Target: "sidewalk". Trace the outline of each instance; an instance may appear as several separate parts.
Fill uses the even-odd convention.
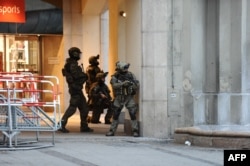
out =
[[[57,132],[55,135],[55,145],[51,147],[34,149],[32,150],[0,151],[0,162],[1,166],[13,165],[14,166],[63,166],[81,166],[79,165],[88,166],[167,166],[165,165],[174,166],[210,166],[223,165],[223,150],[214,148],[205,148],[175,144],[174,144],[172,140],[165,140],[141,137],[137,138],[130,136],[126,136],[123,131],[123,125],[119,125],[116,136],[112,137],[106,137],[105,134],[108,130],[110,125],[100,124],[90,124],[90,127],[94,129],[94,133],[79,133],[79,120],[77,121],[78,116],[76,115],[70,119],[68,126],[70,133],[66,134]],[[41,140],[50,143],[50,133],[40,133]],[[32,134],[26,133],[20,133],[28,137],[32,137]]]

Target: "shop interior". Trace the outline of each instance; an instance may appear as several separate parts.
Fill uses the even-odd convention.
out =
[[[0,38],[0,69],[1,72],[31,72],[35,74],[40,72],[39,67],[40,69],[39,63],[40,65],[39,52],[39,43],[38,36],[26,36],[6,35],[2,35]]]

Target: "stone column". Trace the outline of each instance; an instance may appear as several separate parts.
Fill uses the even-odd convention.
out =
[[[143,136],[147,137],[166,138],[168,135],[168,128],[167,91],[168,83],[167,78],[169,74],[167,68],[168,63],[167,58],[171,52],[170,40],[171,32],[170,26],[171,14],[171,0],[158,0],[156,1],[144,0],[140,2],[142,11],[141,10],[142,27],[141,31],[142,43],[142,64],[141,68],[142,72],[141,87],[141,115],[140,115],[143,120],[143,125],[142,123],[143,131]]]
[[[182,86],[181,84],[183,95],[183,108],[181,116],[183,120],[183,124],[179,125],[192,126],[196,124],[200,124],[205,122],[207,111],[203,108],[206,103],[203,93],[206,86],[206,77],[207,73],[206,66],[207,68],[206,62],[209,59],[206,59],[206,51],[211,51],[206,49],[207,39],[207,19],[208,15],[206,14],[208,6],[206,0],[191,0],[187,1],[183,1],[183,17],[182,42],[182,51],[181,49],[183,59],[182,82]],[[214,61],[214,55],[210,55],[209,61]],[[215,36],[211,36],[212,39]]]
[[[240,125],[249,123],[249,81],[250,77],[249,73],[249,60],[247,43],[249,42],[249,30],[247,29],[249,22],[249,16],[248,11],[250,4],[245,0],[232,1],[222,0],[218,1],[214,0],[208,0],[205,6],[204,11],[205,16],[203,25],[204,25],[205,38],[203,39],[205,48],[204,47],[205,55],[201,52],[200,56],[204,56],[204,61],[197,61],[198,55],[194,52],[192,56],[197,55],[197,59],[192,59],[191,63],[195,62],[193,70],[192,75],[192,80],[194,103],[194,125],[202,125],[217,124],[221,125],[226,124],[238,124]],[[197,28],[191,36],[193,37],[200,32]],[[198,25],[200,19],[196,16],[194,24]],[[200,75],[204,74],[204,79],[198,79],[196,75]],[[201,63],[204,64],[204,68],[199,67]],[[198,86],[200,82],[203,82],[202,87]],[[198,41],[195,45],[199,45]],[[198,49],[197,47],[192,50]],[[195,26],[191,29],[195,29]],[[199,39],[198,35],[196,39]]]
[[[248,10],[250,5],[249,5],[248,1],[244,0],[232,1],[222,0],[220,1],[219,16],[219,71],[219,90],[220,94],[225,93],[227,94],[227,100],[224,99],[225,95],[219,95],[219,105],[222,106],[218,108],[218,124],[246,124],[250,122],[249,113],[249,101],[250,97],[249,90],[249,62],[249,51],[247,48],[247,44],[249,41],[249,31],[247,28],[249,24],[249,14]],[[229,105],[226,108],[225,105]]]
[[[200,22],[199,27],[201,28],[201,32],[199,35],[204,37],[195,38],[198,39],[194,43],[194,45],[198,45],[201,50],[199,55],[196,54],[200,61],[195,60],[197,59],[191,59],[195,62],[193,70],[197,70],[201,72],[197,73],[197,72],[193,75],[199,75],[200,79],[193,78],[193,81],[196,82],[202,83],[202,86],[196,87],[192,90],[194,106],[194,125],[210,124],[214,124],[217,122],[218,102],[218,97],[217,92],[218,94],[219,78],[218,80],[219,74],[219,60],[218,47],[219,43],[218,32],[218,8],[219,2],[216,0],[204,0],[197,8],[202,9],[197,12],[203,17],[196,17],[193,24],[197,24],[198,20]],[[202,45],[198,44],[202,41]]]

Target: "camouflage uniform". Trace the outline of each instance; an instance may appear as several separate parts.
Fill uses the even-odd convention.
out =
[[[125,106],[128,110],[131,120],[132,129],[134,137],[138,137],[139,136],[139,132],[138,123],[136,119],[137,107],[137,105],[134,99],[134,95],[135,95],[139,87],[139,81],[138,81],[133,73],[128,71],[129,65],[128,63],[121,62],[117,62],[116,65],[116,72],[112,75],[110,83],[111,83],[114,95],[113,109],[114,113],[113,114],[113,119],[109,132],[105,135],[108,136],[114,136],[116,130],[118,125],[118,119],[123,107]]]
[[[83,71],[82,67],[79,66],[77,62],[80,58],[81,52],[79,48],[73,47],[69,50],[69,54],[70,58],[67,58],[63,69],[62,70],[63,74],[66,78],[68,85],[70,97],[69,105],[63,116],[61,120],[61,128],[58,130],[65,133],[67,133],[70,131],[65,128],[69,118],[75,113],[77,108],[79,109],[80,113],[80,121],[81,119],[80,126],[81,126],[80,131],[83,132],[92,132],[93,130],[88,127],[87,119],[88,113],[88,109],[85,96],[84,95],[82,91],[83,87],[83,85],[86,81],[87,80],[87,76]]]

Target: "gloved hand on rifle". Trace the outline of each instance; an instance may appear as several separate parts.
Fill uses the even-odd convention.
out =
[[[123,86],[126,87],[128,87],[134,84],[130,81],[126,80],[123,82]]]

